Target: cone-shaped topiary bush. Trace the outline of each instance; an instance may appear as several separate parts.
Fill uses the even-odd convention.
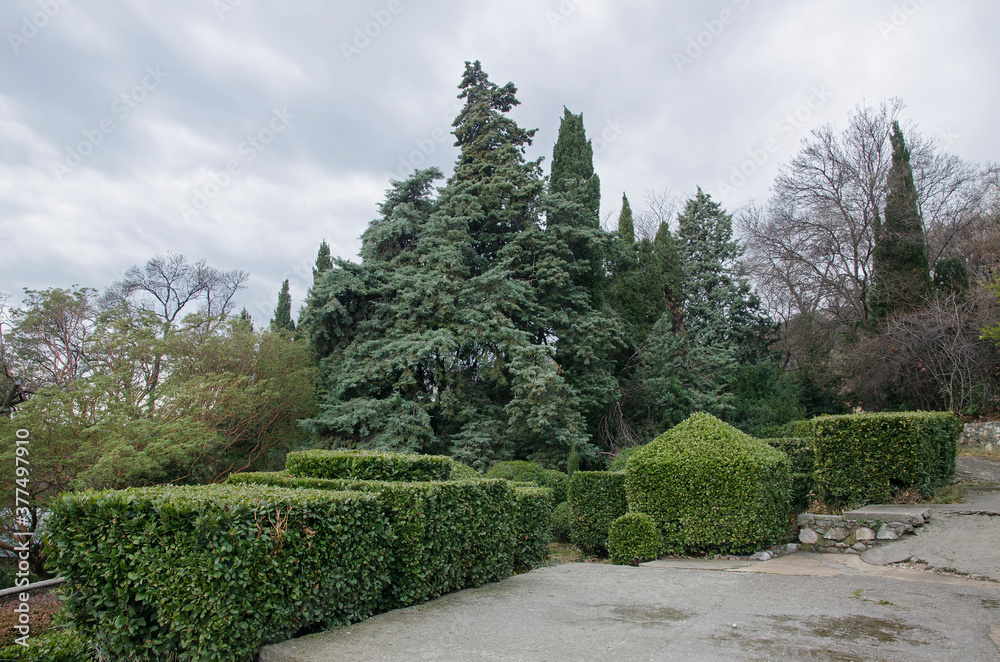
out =
[[[662,435],[639,451],[628,461],[626,471],[626,492],[630,512],[643,512],[651,516],[662,534],[667,553],[698,553],[702,552],[745,553],[754,552],[778,542],[784,533],[790,509],[790,482],[789,463],[785,454],[705,413],[697,413]]]

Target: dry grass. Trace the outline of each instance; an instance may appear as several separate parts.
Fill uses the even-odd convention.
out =
[[[987,450],[986,448],[980,447],[976,447],[972,448],[960,448],[958,454],[960,456],[965,456],[976,457],[982,459],[1000,462],[1000,449]]]
[[[549,546],[549,565],[558,565],[566,563],[591,563],[606,564],[611,563],[609,559],[590,556],[586,555],[574,545],[564,543],[552,542]]]

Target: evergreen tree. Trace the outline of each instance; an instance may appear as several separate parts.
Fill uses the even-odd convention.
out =
[[[315,284],[320,276],[326,271],[333,267],[333,263],[329,245],[324,239],[319,247],[315,265],[313,269],[313,280]]]
[[[599,181],[593,169],[591,144],[585,134],[582,117],[565,110],[555,147],[549,190],[541,205],[546,214],[545,230],[533,228],[522,234],[516,242],[523,256],[529,256],[521,275],[534,284],[541,313],[534,318],[532,327],[538,344],[553,344],[556,348],[556,360],[567,383],[577,397],[592,438],[597,438],[602,417],[615,401],[617,390],[611,355],[620,337],[619,325],[604,307],[605,253],[611,243],[609,235],[601,229],[599,217],[600,196]]]
[[[455,173],[436,199],[429,197],[437,171],[418,171],[404,182],[394,182],[379,213],[362,238],[361,265],[338,261],[320,280],[307,305],[310,340],[321,356],[328,395],[319,415],[305,424],[337,445],[449,454],[480,468],[500,459],[531,459],[562,468],[574,443],[582,455],[594,457],[574,393],[561,374],[550,347],[538,342],[534,320],[541,310],[523,247],[539,244],[538,199],[542,186],[538,162],[525,162],[523,152],[533,132],[525,131],[504,115],[518,103],[512,83],[500,88],[490,82],[478,63],[468,65],[461,86],[466,103],[454,126],[461,152]]]
[[[626,195],[623,192],[622,203],[622,207],[619,215],[617,232],[619,240],[624,246],[629,247],[635,244],[634,222],[631,207]]]
[[[443,195],[447,194],[452,205],[468,218],[468,232],[472,239],[477,258],[473,264],[474,274],[481,274],[493,265],[500,256],[500,251],[520,233],[537,222],[537,201],[543,187],[539,161],[525,161],[524,152],[531,145],[535,130],[524,130],[506,115],[519,103],[513,82],[501,87],[491,82],[478,61],[472,63],[466,62],[459,98],[465,99],[465,105],[453,124],[457,147],[461,150],[454,172]]]
[[[887,183],[888,190],[884,218],[876,227],[876,244],[873,256],[873,284],[870,305],[872,320],[878,321],[893,313],[914,311],[926,303],[931,287],[931,282],[922,221],[918,205],[918,198],[910,162],[910,155],[898,122],[894,122],[890,138],[893,150],[892,161]]]
[[[687,201],[684,211],[679,216],[679,239],[678,252],[683,264],[681,290],[684,312],[684,333],[692,343],[730,354],[739,363],[754,362],[765,353],[772,325],[764,313],[759,299],[753,291],[739,262],[742,251],[732,232],[732,217],[699,188],[695,197]]]
[[[283,283],[279,293],[277,304],[273,318],[270,323],[271,330],[280,330],[295,331],[295,323],[291,317],[291,298],[289,290],[289,281],[287,278]]]

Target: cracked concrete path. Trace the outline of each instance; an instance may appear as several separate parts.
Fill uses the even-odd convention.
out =
[[[870,550],[863,555],[799,553],[766,561],[707,559],[660,559],[637,568],[579,563],[554,566],[374,617],[358,624],[262,648],[259,662],[581,662],[619,662],[812,660],[884,662],[967,662],[1000,658],[1000,491],[970,492],[970,503],[932,507],[931,518],[915,535]],[[1000,465],[975,458],[959,458],[959,479],[1000,486]],[[934,567],[996,580],[986,581],[890,564],[916,556]]]
[[[1000,648],[990,637],[1000,625],[1000,585],[921,571],[874,567],[847,555],[800,554],[731,568],[705,561],[689,568],[659,561],[636,568],[578,563],[550,567],[377,616],[358,624],[262,648],[260,662],[407,662],[618,661],[622,662],[807,660],[896,662],[997,660]]]

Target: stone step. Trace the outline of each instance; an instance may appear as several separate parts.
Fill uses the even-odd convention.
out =
[[[869,505],[862,508],[842,513],[844,519],[856,521],[863,520],[877,520],[884,523],[903,523],[912,526],[918,526],[929,520],[930,510],[927,505]]]

